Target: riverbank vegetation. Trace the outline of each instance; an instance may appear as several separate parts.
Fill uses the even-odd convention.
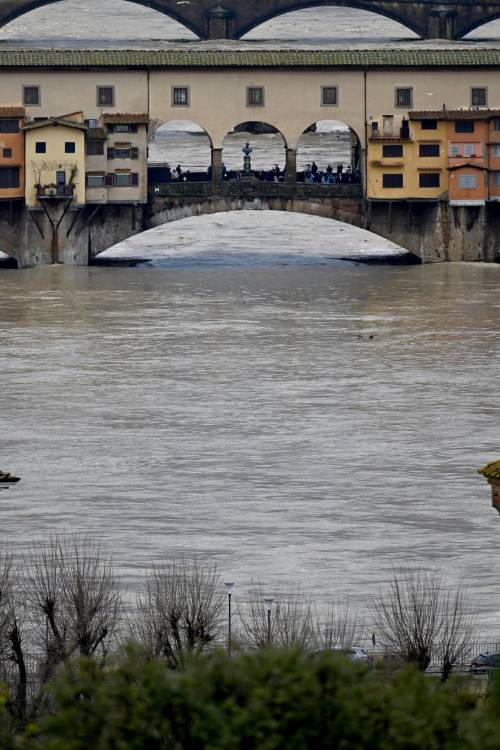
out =
[[[469,687],[446,681],[474,638],[474,618],[462,592],[446,588],[439,572],[397,571],[372,604],[372,619],[387,658],[366,658],[364,665],[347,661],[344,654],[358,641],[362,627],[346,603],[331,604],[320,611],[302,594],[274,599],[272,612],[264,607],[262,590],[257,590],[237,608],[229,637],[226,593],[215,564],[179,557],[147,571],[143,588],[134,599],[121,589],[119,577],[111,558],[91,539],[71,536],[31,545],[32,554],[22,559],[8,551],[0,552],[0,685],[0,748],[31,746],[56,750],[87,748],[154,748],[197,749],[305,747],[374,748],[418,747],[440,748],[469,747],[452,743],[452,736],[466,743],[472,717],[487,710],[477,706]],[[438,665],[440,677],[423,674],[431,662]],[[398,732],[407,744],[395,744]]]

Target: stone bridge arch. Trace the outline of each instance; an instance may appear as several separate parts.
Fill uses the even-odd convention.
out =
[[[432,0],[254,0],[250,3],[246,0],[199,0],[192,2],[173,0],[127,0],[155,10],[173,19],[202,39],[239,38],[268,20],[292,11],[311,7],[332,6],[351,7],[382,15],[401,24],[423,38],[441,38],[450,39],[459,38],[480,25],[499,16],[499,0],[483,0],[475,4],[464,3],[459,0],[443,0],[439,3]],[[0,27],[35,9],[60,1],[61,0],[0,0]]]

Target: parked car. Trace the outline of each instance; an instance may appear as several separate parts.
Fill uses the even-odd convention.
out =
[[[345,657],[353,661],[371,662],[372,658],[362,647],[356,646],[343,648],[341,647],[335,647],[329,650],[333,653],[340,655]]]
[[[496,669],[500,669],[500,653],[486,652],[480,654],[474,658],[470,665],[469,670],[471,673],[478,674],[483,674]]]

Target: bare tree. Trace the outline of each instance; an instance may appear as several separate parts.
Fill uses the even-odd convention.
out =
[[[356,614],[352,612],[348,601],[329,604],[325,612],[320,612],[316,611],[314,619],[314,625],[313,632],[315,649],[320,650],[344,649],[352,647],[359,639],[360,628],[358,618]]]
[[[436,655],[440,665],[442,681],[447,681],[455,666],[460,663],[469,650],[471,643],[475,640],[477,632],[476,623],[476,618],[462,590],[451,592],[445,592],[442,601],[442,626],[436,650]]]
[[[21,626],[21,603],[17,594],[19,574],[11,553],[0,549],[0,680],[9,686],[10,696],[7,706],[10,712],[22,726],[26,722],[27,708],[27,696],[28,682],[24,644]]]
[[[53,537],[47,542],[36,545],[34,553],[26,562],[25,588],[26,598],[30,605],[36,625],[36,644],[42,651],[45,660],[44,679],[48,679],[57,665],[75,653],[85,656],[105,656],[118,628],[122,606],[117,576],[110,558],[103,553],[100,544],[86,537],[71,536],[67,537]]]
[[[429,665],[442,628],[441,606],[442,586],[440,573],[434,571],[416,570],[408,570],[400,573],[394,572],[386,593],[381,595],[375,606],[374,614],[378,631],[384,644],[403,660],[416,664],[420,670],[425,671]]]
[[[465,653],[474,635],[475,629],[475,619],[461,590],[450,591],[443,582],[441,572],[417,570],[406,570],[401,573],[394,572],[387,593],[381,596],[375,607],[375,618],[382,641],[397,655],[406,661],[415,663],[420,670],[425,671],[433,658],[439,659],[443,681],[448,678],[453,668]]]
[[[310,599],[306,596],[299,592],[286,596],[279,592],[273,595],[273,604],[270,618],[270,635],[268,629],[268,613],[264,604],[265,594],[261,588],[252,593],[250,599],[238,608],[244,642],[253,647],[261,647],[266,645],[270,636],[270,641],[273,645],[283,647],[298,647],[305,648],[309,647],[313,638],[314,629]]]
[[[182,666],[187,655],[201,652],[222,635],[223,627],[224,598],[220,578],[216,564],[204,562],[195,558],[190,560],[184,557],[179,557],[161,566],[153,568],[147,575],[145,594],[138,600],[138,615],[132,626],[132,634],[143,646],[148,657],[160,656],[165,658],[170,668],[175,669]]]

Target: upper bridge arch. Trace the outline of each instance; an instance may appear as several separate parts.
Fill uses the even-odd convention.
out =
[[[202,39],[239,38],[251,30],[271,19],[289,12],[313,7],[336,6],[355,8],[384,16],[406,27],[422,38],[459,38],[470,31],[500,15],[500,0],[480,0],[476,4],[466,3],[461,0],[442,0],[438,2],[431,0],[254,0],[250,3],[245,0],[127,0],[134,3],[150,8],[171,18]],[[0,27],[31,11],[62,0],[0,0]]]

